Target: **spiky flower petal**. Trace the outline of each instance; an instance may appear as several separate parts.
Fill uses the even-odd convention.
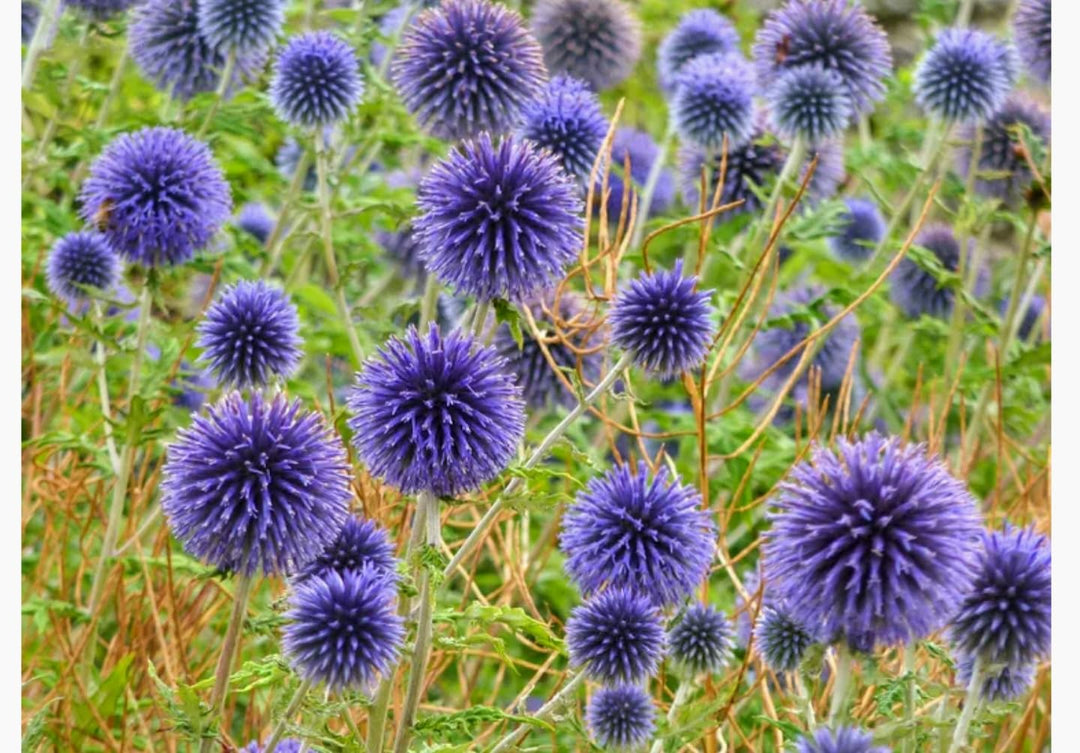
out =
[[[341,573],[347,570],[359,570],[369,567],[391,578],[396,577],[396,564],[395,551],[386,531],[374,521],[350,516],[346,520],[337,538],[324,551],[297,572],[296,581],[334,571]]]
[[[1031,73],[1042,82],[1049,83],[1051,76],[1051,49],[1052,45],[1051,0],[1020,0],[1013,21],[1014,34],[1022,61]]]
[[[365,89],[356,53],[347,42],[336,35],[327,31],[304,32],[290,39],[276,60],[270,91],[270,96],[278,116],[292,125],[310,129],[334,124],[346,118],[359,102]]]
[[[581,183],[587,180],[609,127],[597,97],[581,79],[560,75],[552,79],[540,96],[524,107],[519,135],[556,155],[565,171]]]
[[[750,138],[754,127],[753,99],[755,91],[753,72],[749,65],[740,55],[715,53],[695,57],[682,67],[676,79],[676,89],[671,102],[672,117],[680,138],[703,147],[719,150],[727,137],[729,148],[740,145]]]
[[[566,636],[572,664],[583,667],[588,676],[606,684],[642,682],[656,671],[665,649],[665,636],[659,613],[651,600],[626,589],[612,588],[595,595],[572,611],[566,625]]]
[[[814,642],[813,638],[801,624],[794,620],[785,611],[764,605],[754,628],[755,645],[766,666],[775,672],[785,672],[797,669],[806,651]]]
[[[199,0],[198,15],[198,30],[212,47],[228,51],[247,52],[269,48],[282,28],[287,0]]]
[[[652,736],[655,730],[655,708],[652,699],[643,688],[633,685],[621,685],[613,687],[602,687],[591,697],[586,713],[588,727],[594,739],[602,748],[614,750],[634,750],[645,744]]]
[[[730,659],[733,645],[731,623],[724,614],[710,605],[695,602],[686,611],[680,620],[671,630],[669,635],[670,653],[672,660],[684,670],[694,676],[706,673],[714,674],[720,672]]]
[[[642,38],[640,23],[630,6],[620,0],[538,0],[532,12],[531,29],[542,46],[546,65],[552,73],[566,73],[587,82],[596,91],[602,91],[619,83],[628,77],[641,54]]]
[[[978,175],[974,187],[981,194],[1002,199],[1009,206],[1016,207],[1026,198],[1034,180],[1025,151],[1050,146],[1051,122],[1049,114],[1038,103],[1021,95],[1013,95],[1008,98],[999,110],[983,124],[979,149]],[[966,178],[970,172],[977,135],[975,127],[969,125],[960,132],[965,145],[958,153],[959,173]],[[1030,131],[1030,139],[1026,134],[1021,138],[1021,130]]]
[[[834,254],[840,258],[853,263],[863,262],[870,258],[876,246],[884,236],[886,224],[876,204],[871,200],[860,198],[845,199],[846,210],[841,216],[840,232],[829,237],[829,245]]]
[[[847,128],[853,115],[852,101],[841,76],[834,70],[816,64],[792,68],[781,73],[768,90],[768,97],[773,124],[778,133],[790,139],[800,138],[809,144],[815,144],[838,135]]]
[[[276,222],[275,218],[264,204],[256,202],[250,202],[243,205],[234,220],[236,226],[253,237],[261,244],[265,244],[272,233]]]
[[[868,732],[852,727],[839,727],[833,730],[823,727],[816,730],[812,736],[802,737],[796,742],[795,753],[890,753],[888,748],[880,746],[874,746],[872,735]]]
[[[82,301],[90,294],[87,288],[106,291],[112,287],[118,279],[120,270],[119,260],[116,253],[101,234],[94,232],[74,232],[64,236],[52,248],[46,266],[46,276],[49,289],[58,297],[70,302]]]
[[[674,89],[678,74],[685,65],[698,56],[716,53],[725,54],[738,53],[740,41],[733,24],[718,12],[709,8],[699,8],[688,11],[682,15],[677,26],[662,40],[657,52],[657,61],[659,77],[662,88],[667,92]]]
[[[942,319],[948,318],[952,311],[955,295],[954,289],[940,282],[935,274],[907,256],[897,266],[891,276],[890,291],[892,301],[909,317],[916,318],[924,314]],[[960,246],[951,228],[943,224],[934,224],[923,229],[914,241],[916,245],[929,251],[947,273],[957,273],[960,261]]]
[[[984,702],[1005,702],[1017,700],[1026,694],[1034,682],[1036,667],[1032,662],[1018,665],[1005,665],[982,671],[983,679],[979,695]],[[975,662],[974,657],[969,655],[963,655],[956,661],[956,685],[967,688],[971,681]]]
[[[987,32],[964,28],[949,28],[940,32],[934,44],[923,57],[916,68],[913,86],[916,102],[929,113],[947,121],[964,121],[983,120],[989,117],[1001,107],[1013,86],[1017,76],[1016,49]]]

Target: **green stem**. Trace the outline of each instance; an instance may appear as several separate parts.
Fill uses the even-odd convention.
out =
[[[949,749],[949,753],[958,753],[966,743],[969,729],[975,713],[980,703],[980,693],[983,680],[983,669],[981,657],[976,656],[973,663],[971,678],[969,682],[962,712],[957,722]]]
[[[633,251],[640,248],[656,188],[664,169],[668,152],[674,139],[675,131],[674,120],[670,117],[667,127],[657,152],[656,157],[651,166],[639,200],[635,225],[629,249]]]
[[[108,386],[106,362],[107,358],[104,337],[95,343],[94,360],[97,367],[97,382],[103,419],[107,450],[112,468],[115,475],[119,476],[121,464],[121,460],[113,436],[111,407]],[[99,301],[95,299],[93,306],[96,322],[99,328],[104,328],[105,316]]]
[[[217,723],[222,720],[232,666],[239,648],[241,630],[254,579],[253,575],[241,572],[237,574],[232,611],[215,672],[215,679],[209,702],[209,719]],[[200,745],[200,753],[211,753],[216,738],[204,737]]]
[[[62,9],[61,0],[45,0],[40,13],[37,26],[28,48],[23,65],[22,78],[22,90],[31,89],[36,72],[36,68],[41,56],[47,49],[58,22],[59,16]]]
[[[792,680],[801,703],[803,707],[808,729],[812,730],[817,727],[816,716],[813,703],[801,674],[797,668],[795,671],[791,672]]]
[[[914,725],[913,727],[916,703],[915,654],[915,644],[908,642],[903,649],[903,671],[906,679],[905,708],[905,720],[909,726],[905,738],[904,750],[913,750],[915,742]]]
[[[203,139],[228,92],[229,86],[233,77],[237,62],[237,53],[234,48],[228,52],[214,100],[211,105],[196,136],[199,139]]]
[[[490,300],[482,299],[477,301],[474,307],[471,328],[473,336],[478,340],[482,337],[487,321],[490,308]]]
[[[303,680],[290,700],[281,718],[276,725],[270,738],[263,750],[263,753],[273,753],[276,747],[283,737],[290,719],[294,717],[313,684],[310,680]]]
[[[260,273],[260,277],[267,278],[274,273],[280,260],[284,248],[285,230],[288,216],[300,193],[312,160],[307,149],[302,149],[286,194],[279,209],[278,217],[266,244],[267,255]]]
[[[426,279],[420,311],[420,330],[422,331],[427,327],[428,323],[434,320],[437,308],[437,304],[440,291],[440,285],[435,275],[429,272]]]
[[[693,682],[687,680],[681,682],[672,701],[667,715],[668,729],[671,729],[679,711],[689,699],[694,686]],[[661,753],[663,749],[663,738],[654,741],[649,753]]]
[[[847,699],[851,685],[853,660],[851,652],[844,643],[839,643],[836,649],[836,673],[832,693],[828,723],[831,727],[844,716]]]
[[[532,716],[536,720],[548,722],[572,699],[578,688],[585,680],[585,672],[579,672],[570,679],[557,694],[553,697]],[[488,753],[503,753],[510,750],[514,750],[517,743],[529,730],[534,729],[532,725],[522,723],[515,730],[505,735]]]
[[[393,673],[382,679],[380,683],[372,705],[369,711],[368,728],[368,734],[366,746],[367,753],[382,753],[388,707],[393,685],[392,681]]]

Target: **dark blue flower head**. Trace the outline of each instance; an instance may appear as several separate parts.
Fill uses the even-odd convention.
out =
[[[521,302],[536,297],[562,278],[564,268],[577,257],[582,245],[582,204],[577,187],[560,167],[557,157],[515,137],[505,137],[495,144],[485,132],[476,140],[464,142],[430,170],[420,185],[417,201],[420,213],[413,223],[423,250],[422,257],[430,272],[459,293],[487,300],[499,297]]]
[[[204,349],[204,357],[221,383],[239,388],[266,386],[273,378],[286,379],[295,371],[300,359],[302,341],[298,334],[299,320],[296,308],[280,288],[261,281],[242,281],[224,290],[206,313],[204,321],[198,327],[200,347]]]
[[[28,0],[22,0],[21,5],[21,40],[23,44],[28,44],[31,40],[34,34],[40,15],[40,9],[37,4]]]
[[[812,145],[838,135],[847,128],[853,115],[852,100],[841,76],[836,70],[814,64],[791,68],[784,71],[774,80],[767,93],[773,125],[778,133],[790,139],[800,138]]]
[[[673,605],[688,597],[706,576],[715,550],[715,527],[707,512],[700,509],[701,498],[694,489],[670,478],[664,467],[650,480],[647,467],[641,462],[636,473],[627,465],[617,466],[602,476],[592,478],[565,515],[559,546],[566,557],[565,569],[586,596],[607,587],[625,587],[643,595],[660,605]]]
[[[1008,527],[1001,531],[985,532],[978,555],[976,576],[972,586],[966,593],[949,629],[950,640],[959,653],[979,657],[987,664],[1007,664],[1018,666],[1049,656],[1051,633],[1051,554],[1048,540],[1033,529]]]
[[[315,128],[334,124],[346,118],[359,102],[364,90],[364,84],[355,52],[347,42],[336,35],[325,30],[300,34],[291,38],[277,57],[270,89],[270,96],[278,116],[292,125],[305,128]]]
[[[648,133],[627,127],[621,127],[616,130],[612,143],[611,159],[612,163],[608,179],[609,196],[607,202],[608,222],[614,225],[620,216],[625,193],[627,180],[624,174],[624,167],[628,159],[630,166],[630,181],[635,191],[640,192],[646,182],[653,163],[660,155],[659,147]],[[674,202],[675,194],[674,178],[670,169],[662,168],[653,194],[649,216],[661,215],[667,211]],[[600,191],[603,179],[601,175],[597,180],[596,195],[596,207],[599,212]],[[629,202],[626,209],[629,214]]]
[[[755,646],[767,667],[777,673],[797,670],[806,651],[814,642],[813,638],[806,629],[783,610],[763,605],[754,629]]]
[[[681,259],[671,271],[644,272],[618,293],[612,304],[609,316],[613,342],[634,355],[635,363],[664,379],[700,365],[707,353],[716,327],[712,319],[713,309],[709,302],[713,291],[696,291],[697,277],[683,277]]]
[[[694,676],[706,673],[713,674],[720,672],[730,659],[733,645],[731,623],[723,613],[708,604],[694,603],[686,610],[681,619],[671,630],[669,636],[670,656],[679,667]]]
[[[846,210],[841,216],[841,225],[837,234],[830,236],[829,241],[830,248],[837,257],[853,263],[859,263],[868,260],[873,253],[876,246],[884,236],[886,224],[876,204],[871,200],[860,198],[850,198],[845,200]]]
[[[587,82],[594,90],[601,91],[618,84],[629,76],[641,53],[642,39],[640,23],[629,6],[621,0],[539,0],[532,10],[531,29],[543,48],[545,64],[552,73],[566,73]]]
[[[587,181],[609,127],[596,95],[579,79],[561,75],[553,78],[538,98],[525,105],[522,112],[522,124],[518,132],[520,136],[549,151],[558,157],[562,166],[569,175],[581,182]]]
[[[823,727],[818,729],[810,736],[800,738],[796,744],[795,753],[890,753],[888,748],[874,745],[872,735],[868,732],[852,727],[840,727],[833,730]]]
[[[297,581],[334,571],[341,573],[347,570],[359,570],[369,567],[389,578],[396,578],[396,564],[395,551],[386,531],[374,521],[350,516],[346,520],[336,540],[299,571],[296,576]]]
[[[103,21],[123,12],[135,5],[138,0],[64,0],[66,6],[71,7],[97,21]]]
[[[261,244],[265,244],[272,233],[276,223],[275,218],[264,204],[256,202],[250,202],[243,205],[237,214],[234,221],[237,227],[252,236]]]
[[[893,302],[909,317],[916,318],[924,314],[946,320],[951,314],[955,296],[954,289],[939,282],[933,273],[920,265],[907,255],[897,266],[892,274],[890,282],[890,292]],[[958,271],[960,259],[960,245],[949,226],[942,224],[934,224],[923,229],[915,240],[915,245],[930,251],[946,272],[953,273]]]
[[[739,35],[731,22],[714,9],[701,8],[691,10],[683,14],[677,26],[662,40],[657,52],[657,59],[659,78],[662,88],[667,91],[674,89],[678,74],[685,65],[698,56],[716,53],[723,54],[739,53]]]
[[[981,194],[1002,199],[1008,206],[1015,207],[1026,199],[1034,178],[1024,154],[1025,144],[1041,142],[1045,148],[1050,145],[1051,121],[1049,114],[1036,101],[1014,94],[983,124],[975,189]],[[960,133],[965,145],[958,152],[959,172],[966,178],[970,171],[977,128],[969,124]],[[1029,130],[1034,142],[1020,136],[1021,128]]]
[[[559,300],[556,323],[549,323],[541,305],[534,305],[531,310],[544,337],[543,341],[552,359],[566,373],[572,384],[579,369],[585,384],[595,383],[600,375],[603,353],[599,351],[600,341],[586,315],[584,306],[576,294],[564,293]],[[554,403],[572,407],[578,402],[575,394],[567,388],[554,372],[539,343],[527,330],[523,332],[523,346],[519,347],[508,325],[504,324],[496,331],[493,344],[496,350],[506,361],[506,370],[513,374],[521,387],[528,409],[539,411]]]
[[[404,639],[403,619],[397,614],[395,582],[380,571],[367,567],[359,570],[329,571],[309,577],[295,584],[286,618],[290,621],[283,630],[283,649],[294,669],[303,679],[326,685],[332,691],[369,689],[377,677],[391,671]]]
[[[90,293],[87,288],[106,291],[114,285],[119,278],[120,264],[116,253],[101,234],[94,232],[73,232],[63,237],[52,248],[46,265],[46,276],[49,289],[58,297],[72,303],[87,298]]]
[[[246,52],[269,49],[282,27],[287,0],[199,0],[198,15],[198,31],[212,47],[228,51]]]
[[[872,433],[857,441],[837,440],[838,451],[818,446],[809,462],[797,464],[775,499],[764,547],[765,574],[791,616],[822,642],[844,641],[854,650],[869,651],[876,646],[918,640],[943,626],[953,614],[974,577],[974,559],[981,528],[975,501],[963,483],[953,477],[940,459],[927,456],[924,448]]]
[[[232,204],[230,188],[207,146],[182,131],[164,127],[153,127],[117,136],[93,164],[80,196],[82,204],[81,215],[85,220],[96,224],[112,246],[126,260],[147,266],[184,263],[205,246],[231,215]]]
[[[502,4],[481,0],[447,0],[441,6],[421,12],[405,31],[392,63],[392,79],[408,110],[418,118],[420,124],[439,137],[456,140],[476,137],[482,132],[505,133],[517,124],[522,106],[538,96],[547,76],[539,44],[525,28],[520,15]]]
[[[671,103],[672,117],[680,138],[703,147],[719,150],[726,134],[730,148],[746,142],[751,136],[754,126],[753,98],[755,91],[753,73],[748,63],[738,54],[713,53],[697,56],[682,67],[676,79],[676,88]]]
[[[636,750],[645,744],[653,735],[655,728],[655,709],[652,699],[644,689],[635,685],[619,685],[614,687],[603,687],[597,690],[590,700],[586,713],[588,727],[597,744],[606,749],[621,750]]]
[[[885,89],[883,81],[890,72],[892,63],[886,34],[860,3],[854,0],[789,0],[783,7],[771,13],[757,33],[753,50],[759,83],[763,90],[768,90],[785,70],[816,65],[837,73],[848,91],[853,108],[858,113],[866,113],[872,108],[872,104],[883,97]]]
[[[282,394],[266,400],[257,392],[247,402],[236,392],[228,394],[202,414],[194,415],[191,426],[181,431],[168,449],[162,486],[162,507],[172,531],[188,553],[225,571],[262,572],[268,575],[293,573],[315,557],[337,538],[347,514],[350,493],[348,465],[344,448],[317,413],[304,412],[299,401],[290,403]]]
[[[763,190],[775,180],[786,159],[785,152],[772,136],[767,136],[759,126],[743,144],[730,147],[728,151],[724,184],[720,192],[719,205],[743,200],[743,204],[717,216],[722,223],[742,214],[758,212],[764,206],[752,187]],[[706,209],[710,206],[720,177],[722,158],[721,152],[687,144],[680,150],[679,171],[684,200],[695,213],[700,206],[700,184],[702,169],[706,168],[706,183],[708,192],[705,198]]]
[[[198,30],[198,3],[193,0],[146,0],[137,6],[129,32],[129,42],[132,57],[143,73],[158,89],[181,100],[187,100],[198,93],[215,91],[218,87],[221,73],[226,64],[226,52],[210,44]],[[263,49],[241,52],[237,57],[235,78],[229,83],[230,89],[242,82],[252,80],[264,69],[267,54]]]
[[[1001,107],[1013,86],[1017,76],[1016,53],[1012,46],[983,31],[965,28],[948,28],[940,32],[934,44],[922,58],[916,69],[913,85],[916,102],[930,114],[948,121],[985,120]]]
[[[433,324],[425,337],[411,327],[403,339],[392,338],[363,369],[347,401],[354,416],[348,422],[354,433],[353,442],[370,472],[406,493],[428,491],[443,498],[472,491],[494,478],[508,465],[524,432],[524,411],[519,389],[503,369],[504,363],[491,348],[482,346],[458,330],[444,338]]]
[[[655,673],[665,651],[665,635],[659,611],[650,599],[626,589],[612,588],[595,595],[572,611],[566,625],[566,635],[572,665],[583,667],[589,677],[605,684],[638,683]]]
[[[1017,700],[1026,694],[1033,684],[1036,666],[1033,662],[1024,664],[999,666],[989,670],[984,666],[982,670],[983,680],[979,693],[982,700],[988,702],[1007,702]],[[970,684],[974,667],[974,656],[962,655],[956,660],[956,685],[967,688]]]
[[[1036,78],[1045,83],[1049,83],[1051,76],[1051,0],[1020,0],[1013,21],[1014,35],[1021,59],[1027,68]]]

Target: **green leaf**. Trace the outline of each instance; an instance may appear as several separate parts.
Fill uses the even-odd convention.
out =
[[[456,733],[461,734],[469,734],[477,725],[489,725],[505,721],[509,721],[518,724],[525,724],[551,732],[555,728],[549,723],[530,716],[510,714],[496,707],[479,705],[464,710],[447,714],[431,715],[418,719],[414,726],[415,732],[440,736]]]
[[[514,306],[504,299],[496,298],[493,302],[497,325],[498,324],[506,323],[515,342],[519,350],[523,348],[523,337],[520,320],[520,315],[518,311]]]

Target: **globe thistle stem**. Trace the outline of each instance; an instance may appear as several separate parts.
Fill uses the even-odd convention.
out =
[[[213,101],[204,119],[196,137],[202,141],[228,92],[229,86],[237,64],[237,52],[234,48],[228,52],[221,74],[221,78]]]
[[[419,327],[422,330],[427,328],[428,324],[433,320],[441,287],[436,276],[428,273],[425,283],[422,300],[421,301]]]
[[[585,672],[580,672],[568,680],[561,690],[539,709],[531,718],[540,721],[548,721],[570,701],[579,687],[585,681]],[[510,750],[516,750],[516,744],[533,726],[528,724],[521,724],[515,730],[505,735],[488,753],[503,753]]]
[[[112,105],[120,89],[130,56],[129,46],[125,43],[120,57],[115,66],[108,90],[98,112],[95,122],[95,130],[99,131],[103,129]]]
[[[366,753],[382,753],[388,707],[393,688],[392,673],[381,680],[368,715],[368,734],[366,742]]]
[[[806,155],[806,144],[803,138],[796,136],[793,140],[786,160],[777,178],[767,204],[754,226],[750,242],[745,248],[749,248],[751,254],[755,253],[763,231],[771,232],[776,210],[785,185],[794,178]]]
[[[853,666],[853,655],[845,643],[841,642],[836,646],[836,667],[828,722],[829,726],[833,726],[845,716],[847,700],[851,685],[851,678]]]
[[[269,740],[263,749],[263,753],[273,753],[277,745],[284,736],[286,728],[289,722],[295,715],[313,684],[312,680],[304,680],[300,684],[290,700],[280,719],[275,727]]]
[[[473,335],[477,340],[481,340],[487,321],[490,308],[490,300],[482,299],[477,301],[474,307],[471,323],[471,330]]]
[[[22,80],[22,89],[26,90],[32,87],[37,65],[41,56],[49,47],[62,7],[61,0],[45,0],[34,34],[32,38],[23,63]]]
[[[310,153],[305,148],[301,153],[285,196],[283,200],[273,229],[266,243],[267,255],[259,275],[265,278],[272,276],[277,267],[283,252],[286,235],[285,230],[288,216],[300,193],[311,162]]]
[[[903,650],[903,670],[906,681],[904,708],[905,720],[909,725],[913,724],[916,707],[915,647],[914,643],[908,641]],[[915,750],[915,735],[908,735],[904,742],[903,751]]]
[[[665,165],[667,154],[675,137],[675,125],[674,118],[670,117],[663,138],[659,144],[656,156],[651,166],[639,200],[635,225],[629,250],[635,250],[639,248],[644,238],[644,233],[654,195]]]
[[[817,723],[813,700],[810,696],[800,670],[796,668],[795,670],[789,673],[795,688],[798,697],[802,705],[808,729],[813,729],[817,727]]]
[[[523,465],[526,470],[534,467],[545,457],[552,447],[575,421],[587,410],[590,405],[610,388],[625,369],[629,367],[633,361],[633,354],[627,351],[611,369],[608,373],[540,443]],[[502,494],[474,527],[470,534],[456,552],[444,571],[444,584],[446,584],[468,555],[480,544],[488,529],[505,505],[507,500],[517,491],[522,481],[520,477],[516,477],[507,484]]]
[[[680,683],[667,714],[668,730],[673,729],[673,725],[678,713],[689,699],[694,687],[694,683],[688,680]],[[664,739],[660,738],[654,741],[650,749],[650,753],[662,753],[664,745]]]
[[[120,471],[121,460],[114,440],[112,426],[112,417],[108,387],[106,363],[106,353],[103,341],[98,343],[94,351],[94,360],[97,367],[97,380],[106,441],[106,446],[113,472],[118,475]],[[99,301],[95,300],[92,304],[97,326],[104,327],[105,317]]]
[[[223,715],[228,687],[229,676],[238,651],[241,630],[254,579],[254,574],[248,574],[243,569],[236,573],[236,582],[233,599],[233,606],[215,672],[215,679],[209,702],[209,718],[215,722],[220,722]],[[200,745],[200,753],[211,753],[217,738],[204,736]]]
[[[948,753],[958,753],[967,742],[968,730],[980,703],[980,692],[983,682],[983,661],[977,654],[974,659],[970,681],[968,685],[962,712],[956,724]]]
[[[418,2],[407,2],[404,7],[404,13],[385,47],[385,52],[382,60],[378,68],[378,74],[381,79],[386,80],[390,65],[403,33],[418,8]],[[363,16],[362,8],[360,15]]]

